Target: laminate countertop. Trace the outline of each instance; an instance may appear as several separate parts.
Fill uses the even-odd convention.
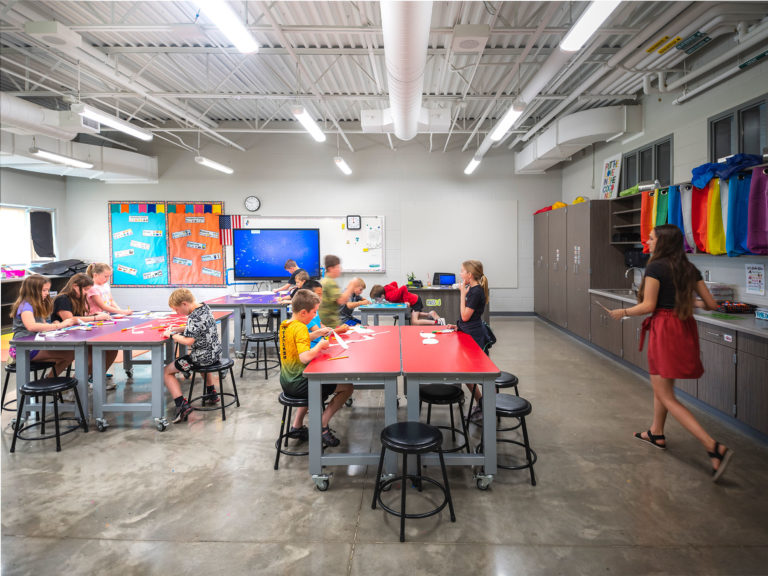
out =
[[[758,321],[754,314],[729,314],[729,316],[734,316],[734,319],[725,319],[717,317],[719,313],[697,309],[694,314],[695,320],[746,333],[768,339],[768,324],[764,321]],[[613,299],[632,304],[637,304],[637,299],[633,296],[628,295],[629,290],[621,290],[625,293],[618,293],[612,290],[596,289],[589,289],[589,293],[594,295]]]

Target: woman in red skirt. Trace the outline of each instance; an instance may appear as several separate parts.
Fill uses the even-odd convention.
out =
[[[668,412],[702,443],[712,461],[712,477],[716,482],[725,471],[733,452],[712,438],[698,422],[690,411],[677,400],[674,391],[674,379],[694,379],[700,377],[704,371],[701,363],[697,325],[693,315],[693,308],[715,309],[717,305],[705,284],[698,269],[689,262],[685,253],[682,232],[675,225],[662,225],[654,228],[648,242],[651,254],[638,295],[639,303],[633,307],[611,311],[612,318],[652,314],[643,323],[642,349],[645,333],[649,331],[648,350],[649,373],[654,395],[654,415],[652,425],[647,432],[636,433],[635,437],[660,449],[666,449],[664,426]],[[695,299],[696,293],[701,299]]]

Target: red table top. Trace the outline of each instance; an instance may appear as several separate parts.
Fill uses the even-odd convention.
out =
[[[237,295],[227,294],[227,295],[211,299],[205,301],[205,303],[209,305],[219,306],[224,305],[228,306],[251,305],[255,304],[268,305],[282,305],[277,300],[277,295],[246,295],[248,294]]]
[[[403,326],[401,330],[403,372],[407,374],[442,374],[447,373],[498,374],[500,370],[469,335],[461,332],[456,332],[445,334],[431,334],[439,343],[431,345],[423,343],[424,338],[420,337],[421,332],[432,333],[432,327],[422,326]],[[438,330],[443,327],[433,327]]]
[[[348,333],[340,336],[350,347],[346,350],[339,345],[335,345],[335,338],[331,337],[331,346],[305,368],[304,373],[308,375],[334,375],[396,373],[401,373],[400,340],[398,327],[392,326],[369,326],[375,333],[369,334]],[[348,356],[335,360],[330,358]]]

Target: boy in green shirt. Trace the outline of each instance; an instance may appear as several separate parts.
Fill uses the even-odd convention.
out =
[[[335,329],[342,324],[339,313],[339,308],[347,303],[351,296],[359,285],[356,279],[350,282],[343,292],[341,290],[335,280],[342,274],[341,260],[336,255],[326,255],[324,260],[325,266],[325,277],[321,282],[323,289],[322,302],[319,309],[320,318],[323,325]]]
[[[296,292],[292,300],[293,317],[280,325],[279,333],[281,362],[280,381],[283,391],[292,397],[308,398],[308,380],[304,373],[304,368],[330,345],[327,340],[321,340],[314,348],[310,348],[309,332],[307,325],[316,315],[321,299],[309,290],[301,289]],[[324,445],[334,447],[339,445],[340,441],[329,428],[330,420],[352,394],[353,388],[352,384],[323,384],[322,389],[323,403],[335,391],[335,395],[322,413],[322,439]],[[292,426],[289,432],[289,436],[303,441],[308,438],[308,432],[303,423],[308,408],[297,408]]]

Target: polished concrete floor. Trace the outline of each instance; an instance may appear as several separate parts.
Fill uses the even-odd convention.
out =
[[[68,434],[58,455],[52,441],[19,443],[15,454],[9,454],[11,413],[2,415],[2,574],[275,574],[360,575],[389,573],[414,575],[453,574],[545,575],[560,574],[768,574],[768,448],[718,419],[696,410],[697,417],[712,434],[737,453],[721,484],[710,482],[709,461],[702,447],[673,420],[668,423],[666,453],[631,438],[633,432],[649,427],[652,391],[644,379],[539,320],[528,318],[493,318],[498,342],[490,354],[499,367],[519,375],[521,392],[535,407],[528,421],[532,442],[539,455],[536,487],[531,486],[527,471],[501,471],[487,492],[476,489],[470,469],[450,468],[449,475],[458,520],[452,524],[446,514],[406,523],[406,542],[400,544],[398,519],[370,506],[375,469],[335,467],[329,491],[319,492],[309,478],[306,457],[282,458],[279,471],[273,471],[274,442],[280,423],[276,370],[265,381],[261,372],[238,380],[243,403],[222,422],[218,413],[194,413],[188,421],[159,434],[149,418],[112,416],[108,431]],[[375,446],[383,418],[381,392],[356,393],[353,407],[343,409],[331,423],[343,440],[341,449]],[[147,397],[148,369],[139,368],[134,383],[126,386],[123,372],[116,368],[117,394]],[[435,493],[410,491],[413,507],[425,505]]]

